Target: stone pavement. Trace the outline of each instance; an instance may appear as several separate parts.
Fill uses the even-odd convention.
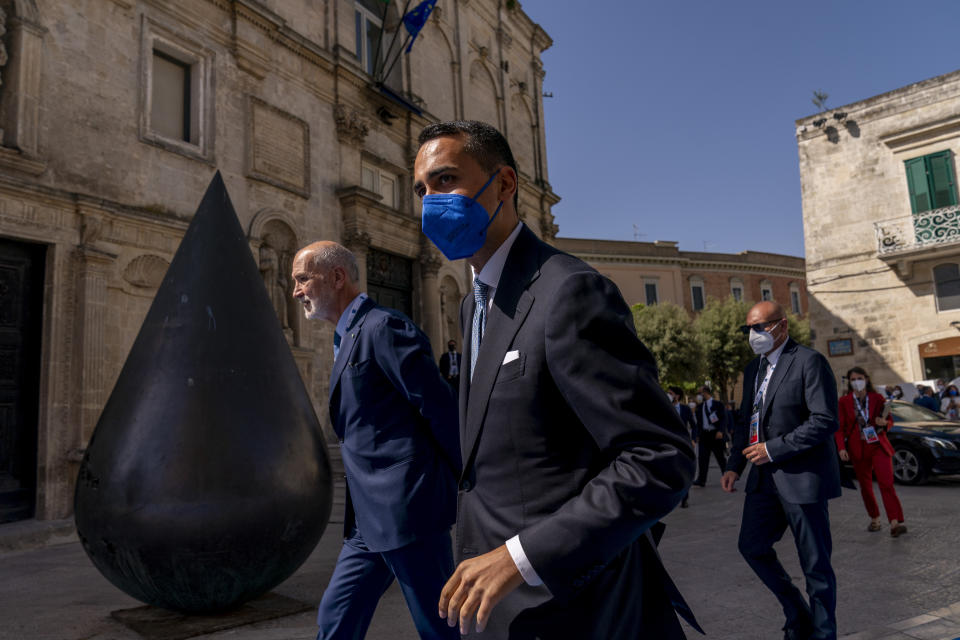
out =
[[[954,640],[960,637],[960,554],[957,544],[960,527],[960,476],[917,487],[898,487],[910,528],[909,533],[895,540],[885,533],[866,533],[867,519],[858,493],[845,490],[843,497],[831,503],[834,556],[839,585],[838,620],[844,640]],[[23,523],[0,526],[0,640],[137,640],[138,636],[111,618],[109,612],[140,605],[116,589],[93,568],[76,539],[64,531],[70,523]],[[719,471],[712,467],[707,488],[691,490],[691,508],[670,513],[661,550],[666,565],[711,638],[723,640],[779,640],[782,621],[778,605],[741,559],[735,547],[744,493],[724,494],[718,487]],[[276,593],[316,605],[329,578],[340,544],[340,524],[332,522],[314,553],[292,577],[275,589]],[[313,640],[316,630],[313,611],[306,613],[202,636],[203,640]],[[367,637],[371,640],[413,640],[417,638],[399,590],[394,585],[381,601]],[[777,548],[791,576],[803,584],[789,532]],[[11,549],[13,539],[38,539],[50,536],[39,549]],[[342,489],[335,494],[340,502],[334,513],[342,513]],[[700,635],[689,631],[689,639]]]

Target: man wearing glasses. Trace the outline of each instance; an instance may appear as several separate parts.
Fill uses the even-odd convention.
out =
[[[789,339],[786,315],[779,304],[767,300],[751,307],[742,330],[757,356],[745,369],[741,415],[748,420],[734,432],[733,448],[722,479],[723,490],[732,492],[748,461],[753,463],[746,485],[746,494],[738,546],[745,560],[781,603],[786,617],[784,640],[836,639],[836,580],[830,561],[832,547],[827,500],[841,496],[839,470],[833,435],[838,428],[836,383],[824,356]],[[780,563],[773,547],[789,526],[793,534],[806,581],[807,601]]]

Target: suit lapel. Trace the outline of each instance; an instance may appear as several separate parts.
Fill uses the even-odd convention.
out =
[[[764,417],[770,409],[774,397],[779,388],[781,383],[795,360],[796,343],[792,339],[788,338],[772,375],[764,399],[763,413]]]
[[[461,415],[464,426],[462,445],[463,451],[470,454],[464,458],[464,476],[469,472],[481,433],[489,399],[504,357],[514,338],[525,320],[534,301],[534,297],[527,288],[539,276],[540,258],[540,242],[528,228],[524,227],[518,236],[507,258],[486,323],[486,328],[482,341],[472,379],[460,390],[467,391],[465,404],[461,393]],[[468,316],[464,319],[466,336],[471,332],[474,303],[472,299],[467,306]]]
[[[331,374],[329,394],[331,417],[336,425],[334,413],[335,408],[334,395],[339,385],[340,378],[346,365],[350,360],[357,341],[363,323],[368,313],[375,305],[372,299],[368,298],[361,305],[352,324],[347,327],[346,335],[342,336],[340,349]]]
[[[460,319],[463,345],[461,362],[464,366],[461,371],[459,386],[459,424],[461,428],[461,448],[462,460],[466,460],[467,454],[464,444],[463,432],[466,422],[467,401],[470,387],[470,365],[472,361],[472,319],[475,307],[475,300],[473,295],[468,293],[461,302]]]

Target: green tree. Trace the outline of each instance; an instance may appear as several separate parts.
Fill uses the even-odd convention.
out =
[[[652,353],[656,361],[662,385],[681,385],[695,379],[699,375],[701,357],[699,345],[689,316],[683,308],[668,302],[652,305],[635,304],[632,308],[637,335]]]
[[[811,346],[811,332],[809,318],[799,316],[788,311],[787,313],[788,325],[788,331],[790,338],[802,345],[807,346]]]
[[[745,301],[737,301],[731,296],[722,300],[710,298],[694,322],[694,329],[702,354],[702,362],[705,373],[718,390],[720,398],[724,401],[732,399],[728,393],[736,382],[746,365],[754,356],[745,337],[738,329],[744,324],[746,315],[753,303]]]

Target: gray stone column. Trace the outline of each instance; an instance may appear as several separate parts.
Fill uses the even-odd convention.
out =
[[[75,340],[77,375],[76,380],[79,405],[79,422],[81,447],[86,447],[106,400],[105,359],[105,329],[108,277],[116,256],[87,246],[80,246],[76,252],[77,270],[76,294],[77,298],[77,322],[75,326]]]
[[[371,236],[364,231],[355,229],[346,229],[343,235],[342,244],[353,253],[357,260],[359,272],[359,277],[358,286],[361,291],[366,291],[367,285],[367,258],[371,241]]]
[[[37,157],[39,150],[39,131],[41,79],[44,28],[29,16],[8,16],[7,29],[10,33],[10,63],[5,67],[3,79],[5,93],[0,111],[0,127],[3,131],[3,145],[19,149],[27,157]]]
[[[438,275],[439,269],[442,263],[441,259],[430,250],[425,249],[420,259],[421,270],[421,295],[423,316],[422,321],[423,329],[430,341],[435,354],[442,353],[444,348],[441,316],[440,295]]]

